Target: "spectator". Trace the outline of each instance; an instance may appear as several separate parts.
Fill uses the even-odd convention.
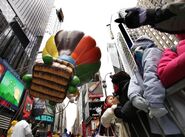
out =
[[[11,137],[12,133],[13,133],[13,129],[16,124],[18,121],[17,120],[13,120],[11,123],[11,127],[9,129],[7,133],[7,137]]]
[[[113,118],[114,116],[115,118],[114,114],[110,113],[109,113],[113,104],[113,99],[115,98],[111,95],[107,96],[104,102],[104,105],[102,107],[101,119],[100,117],[101,121],[101,122],[99,126],[99,135],[107,135],[107,134],[111,136],[113,136],[112,129],[111,131],[112,125],[111,127],[111,122]]]
[[[17,123],[14,127],[14,129],[11,137],[33,137],[31,128],[29,124],[26,120],[22,120],[18,122]]]
[[[70,137],[68,133],[67,134],[67,129],[65,127],[64,132],[62,135],[62,137]]]

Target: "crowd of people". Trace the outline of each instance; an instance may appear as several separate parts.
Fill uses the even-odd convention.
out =
[[[10,127],[7,132],[7,137],[80,137],[78,134],[78,136],[73,134],[70,132],[65,128],[63,132],[61,133],[55,132],[57,131],[51,132],[53,131],[48,131],[43,134],[40,132],[39,127],[38,125],[34,126],[33,125],[34,123],[32,119],[23,119],[19,121],[15,120],[12,121]],[[0,136],[3,137],[5,137],[5,135]]]
[[[168,33],[175,34],[180,43],[170,48],[167,48],[163,50],[158,48],[154,41],[150,38],[146,36],[142,36],[135,41],[130,50],[135,60],[137,67],[134,71],[134,75],[129,76],[125,71],[119,72],[111,76],[114,89],[113,95],[107,97],[104,104],[104,108],[103,112],[101,116],[101,123],[99,127],[102,130],[102,126],[107,129],[102,132],[104,133],[99,132],[98,135],[106,135],[105,131],[111,127],[111,121],[116,118],[119,118],[129,125],[131,137],[140,136],[145,136],[145,131],[141,128],[142,126],[138,120],[137,113],[140,111],[142,118],[147,121],[143,121],[147,130],[149,135],[153,137],[160,137],[162,133],[166,136],[175,137],[182,137],[181,131],[179,129],[168,113],[168,111],[165,106],[165,102],[166,88],[168,88],[177,82],[185,78],[185,74],[183,70],[185,69],[185,33],[185,13],[185,0],[180,0],[167,4],[160,8],[149,8],[147,9],[139,7],[130,8],[119,12],[125,12],[126,14],[124,17],[122,16],[114,21],[118,23],[124,23],[127,27],[131,29],[140,27],[145,25],[149,25],[155,29],[159,31]],[[134,130],[132,125],[136,127]],[[155,124],[157,120],[158,124]]]

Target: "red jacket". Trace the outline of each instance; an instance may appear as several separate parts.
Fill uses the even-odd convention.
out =
[[[158,69],[157,71],[160,79],[165,88],[167,88],[171,86],[175,83],[184,78],[185,78],[185,45],[185,40],[181,40],[176,47],[176,52],[175,52],[168,48],[164,50],[164,52],[162,56],[158,65]]]

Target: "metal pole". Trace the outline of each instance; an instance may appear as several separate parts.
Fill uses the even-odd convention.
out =
[[[106,78],[109,73],[111,76],[112,72],[110,72],[106,74],[103,81],[102,81],[105,94],[105,97],[107,97],[107,93],[106,89],[107,87],[106,82]]]

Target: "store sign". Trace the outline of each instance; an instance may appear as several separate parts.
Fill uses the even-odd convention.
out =
[[[49,122],[53,122],[54,120],[53,116],[45,115],[42,115],[35,117],[35,120]]]
[[[24,106],[23,111],[23,117],[25,118],[29,118],[31,114],[33,106],[33,99],[27,94]],[[28,92],[28,91],[27,90],[27,92]]]

